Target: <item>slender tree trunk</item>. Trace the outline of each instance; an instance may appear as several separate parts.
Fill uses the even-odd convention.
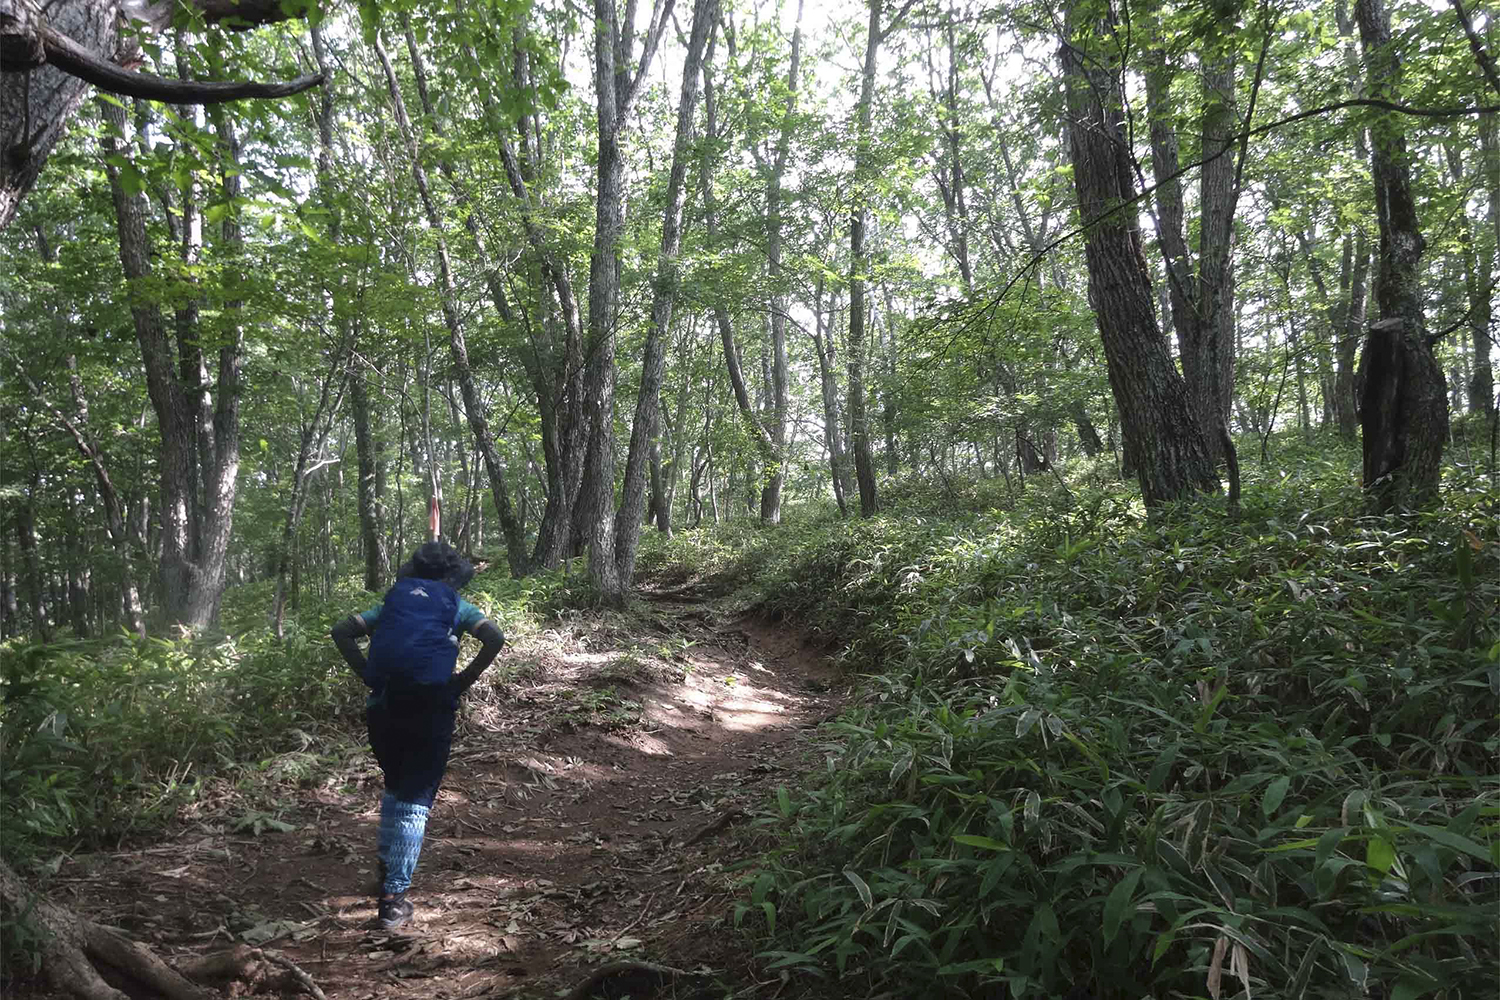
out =
[[[1170,87],[1173,75],[1159,38],[1147,46],[1146,88],[1154,173],[1158,186],[1155,196],[1158,238],[1164,260],[1172,326],[1177,336],[1184,380],[1211,456],[1220,461],[1227,458],[1219,428],[1227,428],[1233,393],[1234,345],[1233,271],[1231,257],[1236,193],[1236,158],[1228,153],[1235,141],[1235,51],[1218,33],[1207,40],[1199,75],[1204,107],[1201,120],[1204,157],[1213,157],[1200,168],[1197,270],[1186,241],[1184,200],[1179,171],[1178,143]],[[1232,27],[1235,13],[1219,4],[1218,23]]]
[[[50,411],[58,422],[72,437],[77,448],[93,472],[98,494],[105,513],[105,524],[120,574],[122,601],[126,622],[131,631],[141,638],[145,636],[144,613],[133,570],[131,554],[132,547],[125,510],[96,437],[89,426],[89,408],[74,356],[70,354],[64,362],[69,372],[74,409],[73,417],[64,414],[60,408],[44,397],[39,387],[22,368],[21,374],[28,388],[40,404]]]
[[[1492,113],[1480,116],[1478,125],[1481,143],[1480,165],[1488,195],[1488,232],[1486,237],[1474,236],[1474,259],[1476,263],[1470,285],[1476,290],[1471,296],[1471,317],[1469,325],[1472,346],[1473,364],[1467,388],[1469,410],[1494,414],[1497,404],[1495,393],[1492,356],[1494,341],[1491,323],[1491,311],[1494,295],[1494,278],[1479,262],[1492,261],[1500,250],[1500,139],[1497,135],[1497,117]]]
[[[529,567],[523,527],[514,516],[502,459],[490,428],[471,368],[466,337],[458,307],[454,275],[443,221],[423,167],[415,131],[407,114],[400,87],[387,53],[377,37],[373,46],[383,68],[397,122],[406,144],[414,178],[435,243],[439,269],[442,311],[449,336],[450,353],[471,431],[484,461],[506,545],[509,568],[513,576],[523,576]]]
[[[658,425],[660,414],[660,395],[674,305],[680,281],[678,257],[681,243],[682,218],[693,121],[699,97],[699,80],[708,36],[718,15],[718,0],[695,0],[691,35],[683,69],[674,146],[668,181],[661,239],[646,341],[644,346],[642,374],[625,469],[621,500],[614,527],[616,568],[623,587],[629,587],[633,578],[645,504],[646,473],[649,465],[659,483]]]
[[[831,485],[841,515],[847,516],[846,460],[840,426],[839,399],[836,372],[836,358],[832,329],[825,329],[823,307],[824,279],[821,273],[817,279],[814,308],[815,329],[811,334],[818,360],[823,409],[825,442],[829,457]]]
[[[760,517],[763,523],[776,524],[781,520],[781,495],[785,479],[789,379],[786,340],[788,300],[784,287],[783,262],[784,193],[783,184],[790,153],[792,133],[798,104],[801,67],[801,28],[804,0],[798,0],[786,81],[787,95],[773,161],[768,167],[762,159],[760,166],[766,174],[767,272],[772,288],[770,321],[772,406],[769,432],[776,457],[766,471],[760,499]]]
[[[34,475],[30,491],[16,505],[15,521],[17,541],[21,559],[33,634],[43,643],[51,642],[51,629],[45,609],[45,589],[41,569],[36,531],[34,498],[39,491],[39,481]]]
[[[866,301],[866,272],[868,268],[866,237],[868,205],[874,180],[874,165],[872,125],[875,80],[881,36],[881,0],[868,0],[869,16],[860,97],[856,113],[856,141],[850,227],[850,308],[847,350],[848,380],[848,414],[862,517],[872,516],[879,507],[871,446],[865,383],[867,306]]]
[[[1368,277],[1371,255],[1368,234],[1361,228],[1356,230],[1347,296],[1347,307],[1341,311],[1341,323],[1336,350],[1335,403],[1336,420],[1340,437],[1349,443],[1355,440],[1359,417],[1356,405],[1358,390],[1356,386],[1357,357],[1366,322],[1368,295]]]
[[[1115,401],[1121,416],[1127,462],[1134,466],[1148,508],[1201,491],[1216,491],[1218,483],[1204,430],[1189,402],[1185,386],[1169,356],[1155,317],[1151,285],[1133,213],[1114,211],[1119,204],[1131,202],[1136,193],[1123,130],[1119,83],[1109,68],[1112,26],[1086,17],[1077,3],[1069,7],[1061,57],[1070,120],[1069,139],[1080,215],[1089,226],[1086,249],[1090,288]]]
[[[311,419],[302,427],[298,453],[290,485],[290,494],[285,501],[286,512],[277,559],[277,571],[271,618],[273,630],[278,640],[282,639],[286,595],[285,582],[288,569],[295,559],[295,542],[308,497],[308,485],[311,474],[327,463],[311,466],[314,457],[322,452],[340,406],[344,389],[348,382],[346,346],[341,345],[335,352],[335,360],[320,384],[319,399]]]
[[[1422,305],[1420,259],[1426,244],[1418,223],[1403,123],[1388,115],[1372,128],[1372,168],[1380,233],[1376,295],[1381,319],[1370,327],[1361,364],[1365,382],[1362,395],[1364,485],[1373,510],[1383,512],[1428,505],[1437,499],[1443,449],[1448,431],[1446,383],[1427,336]],[[1402,61],[1392,41],[1389,15],[1382,0],[1357,0],[1355,7],[1371,96],[1401,101]]]

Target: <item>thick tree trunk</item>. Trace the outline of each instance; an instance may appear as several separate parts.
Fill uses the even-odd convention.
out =
[[[1420,261],[1426,243],[1418,224],[1403,124],[1387,117],[1372,128],[1372,168],[1380,233],[1376,295],[1381,319],[1371,326],[1361,365],[1365,382],[1362,395],[1364,485],[1373,510],[1381,513],[1431,504],[1437,498],[1442,451],[1449,431],[1445,379],[1428,339],[1422,307]],[[1355,7],[1371,95],[1398,102],[1401,98],[1401,61],[1392,41],[1389,16],[1382,0],[1357,0]]]
[[[1077,4],[1069,7],[1061,56],[1070,120],[1069,138],[1080,216],[1089,226],[1086,248],[1090,292],[1105,352],[1112,391],[1121,415],[1127,463],[1134,466],[1147,507],[1219,488],[1213,461],[1201,423],[1190,405],[1185,386],[1170,357],[1155,317],[1151,284],[1133,211],[1118,207],[1133,202],[1136,192],[1123,128],[1119,84],[1108,68],[1110,43],[1107,38],[1084,54],[1097,31],[1111,35],[1112,27],[1087,20]]]
[[[153,280],[143,198],[125,192],[118,171],[108,158],[122,154],[116,138],[127,135],[126,108],[114,102],[101,102],[106,128],[102,143],[115,209],[121,260],[128,286],[142,290],[131,296],[131,311],[145,369],[148,393],[158,421],[161,443],[158,457],[161,521],[160,597],[165,618],[194,626],[207,623],[190,619],[189,602],[192,591],[192,525],[190,521],[195,481],[194,428],[189,402],[173,371],[173,354],[160,306],[143,290]]]
[[[14,217],[25,194],[30,191],[52,151],[88,92],[90,84],[50,64],[19,72],[0,71],[0,229],[5,228]],[[120,35],[120,4],[103,0],[68,0],[48,6],[46,17],[48,23],[86,48],[116,60],[127,48]]]

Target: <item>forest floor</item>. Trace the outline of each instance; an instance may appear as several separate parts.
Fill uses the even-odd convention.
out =
[[[692,972],[658,995],[721,996],[754,983],[748,944],[728,920],[744,863],[754,855],[744,835],[753,814],[765,812],[779,785],[795,785],[807,766],[813,729],[839,708],[838,671],[820,648],[792,629],[716,610],[713,603],[689,591],[649,595],[644,605],[622,615],[580,613],[502,653],[494,686],[465,707],[445,783],[433,807],[412,892],[415,921],[393,934],[377,929],[372,892],[380,775],[368,753],[352,756],[338,773],[306,773],[295,796],[253,808],[205,801],[159,841],[65,859],[48,887],[52,898],[101,923],[119,927],[173,961],[242,943],[276,949],[304,969],[331,1000],[566,996],[600,967],[629,959]],[[606,982],[598,996],[652,995],[626,980]]]

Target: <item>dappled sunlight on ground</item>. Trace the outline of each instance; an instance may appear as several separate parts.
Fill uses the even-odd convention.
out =
[[[242,943],[273,947],[295,960],[332,999],[556,996],[600,963],[625,957],[723,970],[748,960],[740,937],[724,931],[738,882],[727,871],[744,858],[731,825],[773,801],[775,785],[791,780],[802,735],[836,706],[834,669],[797,634],[751,620],[714,622],[703,606],[657,604],[648,627],[624,617],[580,618],[509,648],[499,667],[466,699],[447,776],[429,819],[428,834],[410,895],[417,908],[413,925],[393,935],[376,928],[373,892],[380,773],[365,753],[344,760],[335,774],[321,758],[299,788],[288,778],[266,792],[276,799],[256,806],[238,794],[215,807],[199,801],[192,820],[162,841],[133,851],[61,859],[58,879],[73,890],[73,905],[178,959]]]

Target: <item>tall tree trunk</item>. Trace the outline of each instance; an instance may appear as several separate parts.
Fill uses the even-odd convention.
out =
[[[1372,171],[1380,233],[1376,295],[1381,319],[1370,327],[1361,364],[1365,382],[1362,397],[1364,485],[1373,510],[1381,512],[1425,506],[1437,498],[1442,450],[1449,430],[1445,379],[1428,339],[1422,307],[1420,259],[1426,244],[1418,223],[1403,123],[1388,115],[1371,129]],[[1391,36],[1389,15],[1382,0],[1357,0],[1355,7],[1371,96],[1397,102],[1401,100],[1402,66]]]
[[[351,416],[354,424],[358,470],[357,505],[361,529],[361,546],[364,564],[364,589],[377,593],[384,588],[390,569],[381,498],[379,490],[378,456],[364,372],[353,372],[350,377]]]
[[[203,433],[198,437],[198,467],[203,489],[203,519],[199,531],[189,621],[201,625],[216,620],[227,579],[227,563],[238,483],[243,352],[243,299],[238,287],[245,278],[244,244],[238,207],[241,191],[240,141],[233,120],[221,106],[213,108],[210,115],[217,141],[220,177],[220,200],[235,207],[225,214],[220,226],[217,251],[224,260],[222,283],[223,307],[215,339],[220,344],[211,421],[201,425]]]
[[[1353,443],[1360,422],[1356,404],[1357,394],[1356,379],[1358,350],[1364,335],[1368,297],[1368,276],[1371,256],[1369,236],[1363,228],[1357,228],[1355,235],[1345,308],[1340,311],[1341,323],[1336,347],[1335,410],[1338,429],[1341,439]]]
[[[1127,462],[1134,466],[1148,508],[1198,492],[1218,490],[1218,483],[1204,430],[1188,399],[1186,388],[1171,359],[1155,317],[1151,284],[1133,211],[1118,209],[1133,202],[1136,194],[1125,134],[1120,87],[1111,66],[1112,39],[1113,26],[1088,17],[1076,2],[1068,8],[1061,58],[1070,121],[1069,144],[1080,215],[1088,227],[1086,253],[1090,287],[1113,394],[1121,415]]]
[[[1147,46],[1146,86],[1153,170],[1158,186],[1155,197],[1158,238],[1164,262],[1172,326],[1177,336],[1184,380],[1211,455],[1217,460],[1228,458],[1219,428],[1227,428],[1233,391],[1234,345],[1233,271],[1231,258],[1236,192],[1236,157],[1227,154],[1235,142],[1235,49],[1217,33],[1207,40],[1201,66],[1203,156],[1212,158],[1200,168],[1198,247],[1195,270],[1185,235],[1185,207],[1179,171],[1178,143],[1170,87],[1173,75],[1158,37]],[[1235,13],[1219,3],[1219,23],[1232,28]]]
[[[100,101],[106,129],[101,141],[114,203],[121,260],[128,286],[137,291],[130,298],[130,307],[146,373],[147,388],[158,423],[161,444],[159,453],[161,554],[159,571],[161,603],[165,619],[192,625],[204,623],[189,620],[189,602],[192,589],[192,526],[189,516],[193,501],[195,470],[193,418],[184,392],[173,371],[173,355],[160,305],[144,291],[153,276],[145,219],[146,204],[138,194],[127,194],[111,157],[129,155],[117,142],[128,134],[125,106],[112,101]]]
[[[290,494],[285,500],[286,513],[277,558],[277,572],[271,617],[273,632],[278,640],[283,638],[283,626],[286,597],[286,578],[288,569],[295,559],[295,541],[308,498],[308,485],[311,475],[329,462],[311,465],[314,458],[321,453],[332,429],[348,378],[347,366],[349,345],[341,343],[333,353],[333,360],[320,385],[318,402],[310,420],[301,429],[298,453],[290,485]]]
[[[399,83],[383,44],[376,37],[374,48],[383,68],[395,115],[410,157],[413,175],[434,240],[439,267],[442,312],[449,337],[450,354],[470,428],[485,465],[506,545],[509,568],[513,576],[523,576],[529,567],[523,527],[515,517],[510,498],[503,462],[488,423],[483,402],[474,381],[462,319],[458,309],[455,281],[443,220],[422,165],[417,135],[407,114]]]
[[[675,137],[667,187],[661,237],[647,335],[643,350],[642,372],[623,480],[622,494],[615,524],[615,558],[621,585],[628,588],[633,580],[645,505],[646,476],[648,465],[655,474],[653,480],[659,483],[658,427],[660,415],[660,395],[674,306],[681,278],[679,263],[687,171],[704,53],[710,31],[718,15],[718,0],[695,0],[690,39],[683,67]]]
[[[825,279],[820,273],[816,284],[814,306],[814,330],[811,335],[817,353],[823,409],[825,443],[829,456],[831,482],[835,500],[842,515],[847,516],[847,458],[844,450],[839,409],[839,397],[836,372],[837,361],[831,325],[825,329],[823,303]]]
[[[866,302],[868,205],[875,178],[872,127],[874,88],[881,38],[881,0],[868,0],[869,14],[860,96],[856,112],[856,142],[850,216],[850,300],[849,335],[846,347],[848,371],[848,414],[862,517],[872,516],[879,507],[871,446],[865,382],[867,306]]]
[[[347,372],[357,457],[356,502],[364,567],[364,590],[377,594],[385,588],[390,569],[383,513],[383,478],[369,401],[366,371]],[[330,238],[336,245],[342,242],[342,225],[334,194],[334,138],[333,134],[335,87],[324,87],[315,108],[319,139],[319,150],[317,163],[319,194],[328,213]],[[342,283],[332,290],[333,309],[342,340],[353,348],[357,343],[345,301],[347,290]],[[331,80],[332,72],[319,23],[310,25],[312,48],[320,73]]]
[[[744,376],[740,352],[735,341],[731,318],[722,296],[715,292],[712,299],[713,320],[718,331],[725,362],[725,366],[741,420],[768,472],[778,461],[775,439],[762,422],[751,399]],[[705,227],[711,244],[718,241],[717,197],[712,182],[711,158],[718,143],[717,100],[712,66],[716,35],[710,37],[708,54],[704,67],[705,141],[699,161],[699,181],[704,202]]]
[[[614,0],[594,0],[595,26],[594,60],[597,119],[597,176],[594,241],[590,261],[588,336],[583,386],[585,417],[588,429],[579,515],[588,547],[589,577],[602,602],[615,606],[623,605],[630,581],[622,577],[616,555],[614,492],[615,482],[614,427],[615,359],[621,264],[620,254],[625,218],[624,192],[625,162],[621,145],[625,126],[674,5],[673,0],[657,0],[638,65],[633,72],[635,0],[627,1],[626,17],[620,19]]]
[[[771,420],[769,430],[775,453],[775,460],[766,470],[760,498],[760,518],[763,523],[775,524],[781,521],[781,496],[786,476],[789,374],[786,340],[788,302],[783,274],[784,182],[798,102],[801,67],[801,25],[804,2],[798,0],[786,81],[787,94],[773,159],[768,168],[762,157],[756,156],[766,177],[767,272],[772,291],[770,320],[771,358]]]
[[[1471,295],[1470,329],[1473,360],[1473,367],[1467,389],[1470,411],[1493,413],[1498,405],[1495,394],[1492,356],[1494,341],[1491,325],[1491,311],[1494,295],[1493,277],[1478,262],[1492,261],[1500,250],[1500,139],[1497,135],[1497,115],[1490,113],[1479,117],[1478,128],[1481,142],[1480,167],[1488,195],[1488,232],[1485,237],[1475,236],[1474,267],[1471,283],[1477,293]]]

